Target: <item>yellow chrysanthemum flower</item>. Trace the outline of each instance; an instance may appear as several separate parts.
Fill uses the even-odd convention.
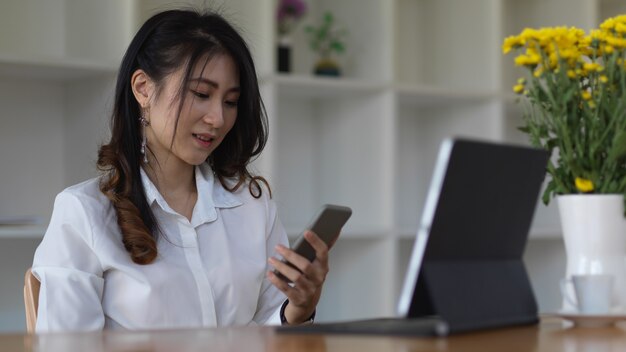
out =
[[[616,48],[617,49],[622,49],[626,48],[626,39],[617,37],[607,37],[606,39],[606,43],[611,46]]]
[[[584,193],[592,192],[594,189],[593,181],[579,177],[578,176],[575,180],[575,185],[578,190]]]
[[[523,43],[519,37],[515,36],[511,36],[506,38],[503,44],[502,49],[503,53],[506,54],[512,50],[512,49],[520,47],[524,44]]]
[[[600,26],[601,29],[609,31],[613,29],[615,27],[616,23],[616,19],[614,18],[608,18],[610,19],[606,19]]]
[[[581,94],[582,98],[585,100],[590,100],[592,96],[588,91],[583,91]]]
[[[583,69],[586,71],[590,72],[599,71],[601,70],[601,66],[597,63],[593,62],[594,63],[586,63],[583,65]]]
[[[544,141],[556,137],[557,143],[571,132],[571,145],[598,142],[593,139],[613,132],[604,132],[608,124],[594,123],[600,119],[610,121],[618,118],[611,112],[617,108],[621,108],[626,94],[621,84],[626,74],[626,14],[605,20],[597,29],[586,34],[583,30],[574,27],[526,28],[517,35],[506,38],[503,43],[502,49],[504,53],[516,50],[515,64],[526,68],[531,84],[519,79],[513,86],[513,92],[526,95],[524,99],[542,111],[547,122],[530,120],[527,126],[536,126],[525,130],[536,140]],[[575,177],[575,188],[578,193],[596,192],[594,182],[583,177]],[[557,116],[550,116],[555,112],[562,111],[561,107],[567,107],[567,115],[573,117],[559,122],[558,129],[550,124],[551,119],[557,120]],[[564,148],[560,152],[569,153],[566,160],[585,160],[588,156],[575,150]],[[559,187],[571,183],[571,179],[558,179],[569,173],[576,173],[570,165],[560,164],[568,173],[551,175],[560,181]],[[612,179],[603,184],[602,191],[611,187],[623,184],[622,178],[616,181]],[[600,172],[594,169],[586,171],[590,176]],[[611,143],[620,139],[612,137],[605,140]],[[550,133],[545,138],[545,129]]]

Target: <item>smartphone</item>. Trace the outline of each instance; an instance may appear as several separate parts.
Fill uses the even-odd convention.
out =
[[[292,247],[292,250],[312,262],[316,256],[315,250],[304,237],[304,233],[308,230],[313,232],[328,245],[332,244],[339,235],[342,228],[351,216],[352,212],[351,208],[344,206],[329,204],[324,204],[313,219],[294,243]],[[287,282],[292,282],[275,269],[274,272],[278,277]],[[293,265],[284,259],[282,261],[292,267],[298,269]]]

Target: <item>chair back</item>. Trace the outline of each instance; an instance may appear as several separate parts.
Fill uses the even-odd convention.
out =
[[[40,287],[40,281],[32,274],[30,267],[26,272],[25,276],[24,293],[24,298],[26,319],[27,331],[29,333],[34,333],[36,324],[38,308],[38,303]]]

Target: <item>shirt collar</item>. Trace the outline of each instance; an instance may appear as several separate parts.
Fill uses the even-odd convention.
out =
[[[198,194],[198,198],[192,214],[192,226],[197,226],[217,219],[217,213],[216,208],[234,208],[244,203],[235,195],[224,188],[219,181],[215,179],[214,173],[208,163],[203,163],[195,168],[195,177]],[[150,205],[156,202],[162,209],[173,214],[178,214],[172,210],[142,168],[140,168],[141,176],[147,200]]]
[[[141,179],[143,185],[146,198],[148,205],[152,206],[155,202],[163,209],[168,211],[173,212],[167,204],[152,181],[149,178],[143,168],[140,168]]]
[[[212,195],[212,199],[216,208],[232,208],[243,204],[243,202],[234,194],[225,189],[216,177],[208,163],[204,163],[196,167],[196,180],[199,194],[201,192],[205,195]]]

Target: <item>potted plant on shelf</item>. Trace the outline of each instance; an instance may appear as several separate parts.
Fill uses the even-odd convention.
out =
[[[505,54],[515,49],[521,53],[515,59],[516,65],[525,67],[529,74],[528,78],[521,78],[513,88],[527,104],[522,131],[528,134],[532,145],[552,152],[554,158],[546,165],[550,179],[542,199],[547,204],[555,195],[558,203],[567,257],[567,277],[576,274],[613,274],[618,302],[622,309],[626,309],[626,220],[623,215],[626,188],[626,15],[608,19],[587,35],[582,29],[561,27],[522,30],[519,35],[505,38],[502,49]],[[569,303],[564,301],[564,309],[573,308]]]
[[[340,66],[332,54],[341,54],[345,52],[345,44],[344,39],[347,33],[345,29],[336,27],[334,15],[328,11],[322,16],[322,21],[319,26],[307,26],[305,30],[309,37],[309,43],[312,50],[319,56],[314,68],[314,73],[318,75],[335,76],[341,76],[341,71]]]
[[[279,72],[291,72],[291,46],[292,44],[291,35],[294,31],[297,24],[305,14],[307,8],[306,3],[302,0],[279,0],[277,10],[277,25],[278,37],[277,68]]]

